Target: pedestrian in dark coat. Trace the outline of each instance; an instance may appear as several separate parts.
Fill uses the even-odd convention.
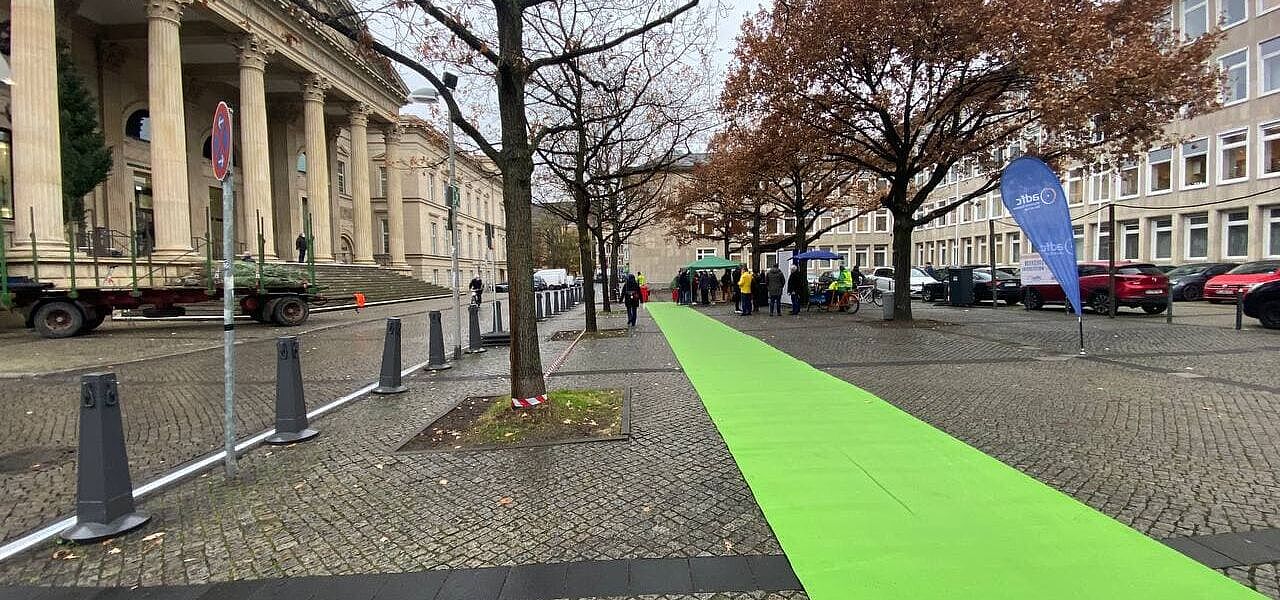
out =
[[[787,290],[790,295],[791,305],[791,315],[799,315],[801,305],[806,301],[808,288],[805,276],[799,270],[797,266],[792,265],[789,276],[787,280]]]
[[[298,254],[298,262],[301,263],[305,262],[306,252],[307,254],[308,243],[304,234],[299,234],[295,241],[295,248]]]
[[[638,307],[640,303],[640,286],[635,276],[629,274],[621,289],[621,296],[627,311],[627,325],[632,328],[636,326],[637,315]]]
[[[766,289],[768,297],[770,316],[781,316],[781,298],[786,281],[785,277],[776,264],[767,271],[765,278]]]
[[[710,295],[711,291],[715,286],[715,278],[707,272],[704,271],[700,273],[698,278],[702,305],[706,306],[710,305]]]

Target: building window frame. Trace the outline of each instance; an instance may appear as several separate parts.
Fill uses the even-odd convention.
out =
[[[1280,120],[1262,123],[1258,127],[1258,142],[1259,169],[1258,179],[1280,177]],[[1268,147],[1268,142],[1273,143],[1273,147]],[[1274,170],[1270,169],[1274,165]]]
[[[1114,191],[1112,188],[1114,183],[1114,173],[1103,165],[1096,165],[1090,170],[1089,179],[1089,204],[1103,204],[1111,201]]]
[[[1199,259],[1204,260],[1208,259],[1209,251],[1208,236],[1209,230],[1208,215],[1202,214],[1188,215],[1183,216],[1184,230],[1183,235],[1184,239],[1183,258],[1187,260]],[[1192,236],[1197,234],[1204,235],[1204,253],[1200,255],[1192,255]]]
[[[1155,217],[1150,220],[1150,224],[1152,233],[1151,248],[1151,256],[1153,260],[1172,260],[1173,217]],[[1161,237],[1164,237],[1167,247],[1166,252],[1161,253]]]
[[[1148,196],[1160,195],[1170,193],[1173,188],[1173,146],[1162,148],[1157,148],[1147,152],[1147,186],[1146,191]],[[1156,169],[1162,166],[1166,171],[1163,178],[1166,183],[1166,187],[1160,188],[1153,187],[1162,179],[1156,176]]]
[[[1140,162],[1137,160],[1127,160],[1121,164],[1120,168],[1116,174],[1115,181],[1117,196],[1118,199],[1127,199],[1136,197],[1140,194],[1141,188],[1141,175]],[[1131,190],[1126,193],[1126,177],[1131,174],[1132,185]]]
[[[1236,20],[1230,21],[1226,9],[1226,4],[1232,0],[1219,0],[1219,18],[1221,22],[1221,29],[1225,30],[1245,22],[1248,18],[1248,0],[1234,0],[1239,3],[1242,12]]]
[[[1270,0],[1257,0],[1257,11],[1255,16],[1260,16],[1271,12],[1280,8],[1280,2],[1276,2],[1273,6],[1267,7],[1265,3]],[[1275,2],[1275,0],[1271,0],[1269,1]]]
[[[12,158],[12,133],[10,129],[0,127],[0,219],[14,219],[14,192]]]
[[[348,193],[347,186],[346,165],[346,161],[337,159],[335,167],[338,191],[340,194],[344,194]]]
[[[1249,209],[1224,211],[1222,215],[1221,249],[1222,257],[1230,259],[1243,259],[1248,257],[1249,235]],[[1231,252],[1233,236],[1242,236],[1243,251],[1236,253]]]
[[[1180,22],[1180,30],[1182,34],[1184,42],[1189,42],[1194,40],[1203,35],[1209,31],[1209,4],[1208,0],[1181,0],[1179,4]],[[1193,12],[1202,11],[1202,16],[1198,17],[1201,22],[1196,24],[1198,32],[1193,35],[1190,34],[1188,28],[1188,15]]]
[[[379,222],[382,254],[390,254],[390,233],[389,218],[380,218]]]
[[[1263,251],[1267,257],[1280,257],[1280,206],[1270,206],[1262,208],[1264,217],[1263,228]]]
[[[717,256],[717,249],[713,247],[701,247],[695,249],[695,260],[700,260],[707,257],[713,257]]]
[[[1248,180],[1249,129],[1245,128],[1221,133],[1217,136],[1219,164],[1217,181],[1220,185],[1240,182]],[[1227,177],[1227,169],[1236,163],[1233,161],[1227,161],[1227,151],[1239,151],[1244,153],[1243,161],[1244,165],[1242,173],[1235,177]]]
[[[1219,96],[1223,106],[1232,106],[1249,100],[1249,64],[1248,47],[1227,53],[1219,57],[1217,62],[1225,77]],[[1239,95],[1234,94],[1235,91],[1242,91]],[[1233,94],[1228,94],[1229,89],[1233,90]]]
[[[1066,193],[1068,198],[1068,204],[1084,204],[1086,201],[1086,196],[1084,188],[1085,180],[1084,167],[1075,167],[1068,170],[1066,179],[1067,187]]]
[[[1141,244],[1139,223],[1136,221],[1128,221],[1119,224],[1121,228],[1120,243],[1119,253],[1123,260],[1139,260]]]
[[[378,192],[379,197],[386,197],[387,177],[387,170],[385,166],[378,166]]]
[[[1179,189],[1184,190],[1201,189],[1207,187],[1209,179],[1208,172],[1210,167],[1209,154],[1209,139],[1205,137],[1185,141],[1180,147],[1181,165],[1181,177]],[[1187,167],[1195,159],[1201,159],[1203,163],[1198,170],[1201,180],[1195,183],[1189,183],[1189,177],[1193,175],[1193,170]]]
[[[1258,96],[1261,97],[1280,92],[1280,35],[1269,39],[1263,40],[1258,43],[1259,87]],[[1268,68],[1268,62],[1276,65],[1274,80],[1269,80],[1268,75],[1273,74]]]

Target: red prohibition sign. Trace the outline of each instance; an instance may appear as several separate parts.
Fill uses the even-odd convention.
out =
[[[224,180],[232,162],[232,118],[230,109],[225,102],[219,102],[215,110],[213,118],[211,140],[211,159],[214,177],[220,181]]]

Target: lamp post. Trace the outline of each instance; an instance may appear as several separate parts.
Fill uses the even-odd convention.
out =
[[[457,218],[459,196],[456,184],[456,172],[454,127],[451,115],[447,118],[448,126],[448,174],[447,201],[451,217],[448,224],[451,247],[451,279],[454,309],[453,314],[455,325],[455,343],[452,356],[456,361],[462,357],[462,328],[461,324],[459,254]],[[440,93],[433,87],[424,87],[414,91],[409,95],[410,102],[422,104],[434,104],[440,102]],[[446,71],[443,75],[443,82],[448,89],[452,90],[456,88],[457,76]]]

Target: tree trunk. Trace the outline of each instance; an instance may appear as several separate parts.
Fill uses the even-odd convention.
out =
[[[594,304],[595,300],[595,266],[592,254],[592,241],[589,226],[589,218],[590,200],[584,189],[575,189],[577,239],[581,265],[581,273],[584,283],[582,290],[582,299],[585,311],[585,330],[589,332],[597,331],[597,316]]]
[[[911,259],[913,226],[911,222],[911,213],[900,215],[894,211],[892,246],[894,273],[894,320],[909,321],[913,320],[910,291]]]
[[[606,245],[602,231],[599,235],[596,236],[597,248],[602,278],[602,296],[603,312],[607,313],[611,312],[611,300],[613,295],[613,291],[610,287],[609,283],[611,275],[611,271],[606,253]]]
[[[525,109],[527,73],[527,61],[523,56],[523,22],[519,3],[495,2],[501,60],[496,73],[502,144],[503,201],[507,219],[507,251],[509,276],[509,298],[511,395],[513,399],[525,399],[544,395],[546,391],[536,320],[534,292],[532,288],[533,254],[529,240],[533,239],[531,214],[532,196],[533,151],[528,136],[529,129]]]

